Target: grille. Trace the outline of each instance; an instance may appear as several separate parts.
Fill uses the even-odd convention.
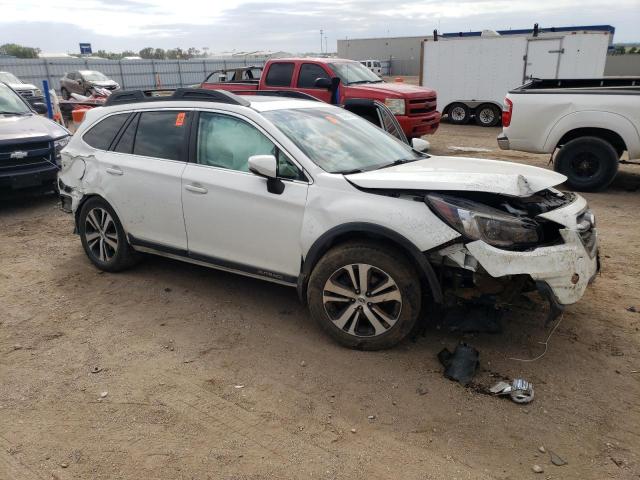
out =
[[[0,146],[0,172],[3,173],[26,170],[44,166],[52,164],[52,146],[51,142],[34,142],[26,143]],[[22,158],[12,158],[12,153],[19,152],[25,154],[19,156]]]
[[[34,97],[34,91],[30,90],[22,90],[18,92],[22,97],[29,98]]]
[[[436,112],[437,100],[435,96],[430,98],[422,99],[410,99],[408,102],[408,115],[422,115],[427,113]]]

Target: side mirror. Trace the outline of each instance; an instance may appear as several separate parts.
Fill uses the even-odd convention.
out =
[[[328,78],[317,78],[315,81],[314,86],[317,88],[330,89],[332,86],[332,80]]]
[[[413,149],[419,152],[427,152],[430,148],[430,143],[427,141],[420,138],[413,138],[411,141],[411,145]]]
[[[249,170],[256,175],[268,178],[277,178],[277,161],[274,155],[254,155],[249,157],[248,162],[249,166]]]
[[[39,114],[46,114],[48,110],[46,104],[45,104],[41,102],[36,102],[32,104],[33,109]]]

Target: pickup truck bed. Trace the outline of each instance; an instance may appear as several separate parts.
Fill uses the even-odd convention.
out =
[[[598,190],[607,187],[616,175],[622,154],[627,150],[630,160],[640,158],[640,78],[628,77],[612,77],[597,79],[571,79],[535,80],[509,92],[506,98],[503,113],[503,132],[498,138],[499,148],[553,154],[554,169],[567,176],[567,185],[576,190]]]

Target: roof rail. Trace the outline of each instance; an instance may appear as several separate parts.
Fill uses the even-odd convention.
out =
[[[290,90],[245,90],[239,89],[237,90],[232,90],[232,93],[239,95],[271,96],[285,97],[290,98],[306,100],[322,102],[317,98],[312,96],[312,95],[302,92]]]
[[[195,88],[179,88],[174,90],[168,89],[132,90],[116,91],[111,94],[104,104],[104,106],[109,106],[135,103],[161,101],[205,101],[238,105],[245,106],[249,106],[250,102],[230,92],[222,90],[214,90]]]

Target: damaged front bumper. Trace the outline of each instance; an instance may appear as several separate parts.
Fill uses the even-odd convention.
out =
[[[448,264],[474,273],[474,279],[486,274],[503,283],[512,286],[516,285],[515,278],[529,277],[536,288],[550,303],[553,311],[559,312],[563,306],[575,303],[580,300],[599,269],[598,246],[597,232],[594,219],[583,197],[576,195],[572,202],[564,206],[537,216],[558,225],[561,242],[524,251],[506,250],[492,246],[481,240],[450,246],[437,253],[446,259]]]

